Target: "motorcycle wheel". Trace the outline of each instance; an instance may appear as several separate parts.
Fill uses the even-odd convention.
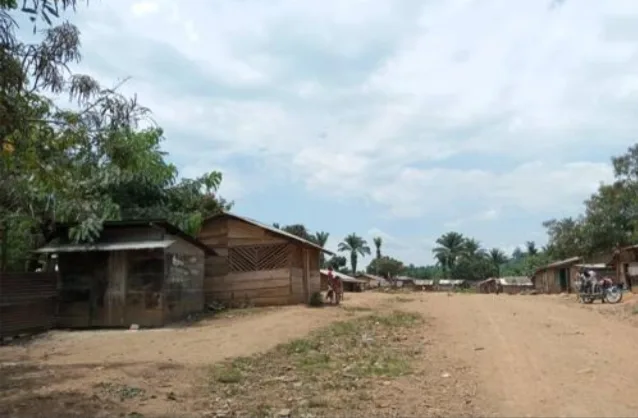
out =
[[[623,295],[622,290],[615,286],[613,286],[605,291],[604,297],[606,302],[611,304],[615,304],[621,302],[622,300]]]

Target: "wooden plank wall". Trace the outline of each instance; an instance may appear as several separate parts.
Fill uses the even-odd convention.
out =
[[[25,333],[45,331],[54,327],[58,292],[58,275],[54,273],[1,273],[0,278],[0,337],[10,337]]]
[[[290,241],[262,228],[237,220],[220,218],[205,223],[198,237],[205,244],[216,250],[219,256],[208,256],[206,260],[204,289],[206,305],[219,302],[232,306],[263,306],[284,305],[306,302],[303,279],[303,246]],[[229,251],[237,248],[242,253],[248,253],[256,246],[279,245],[287,243],[288,253],[288,261],[282,266],[266,270],[244,271],[235,271],[241,263],[229,263]],[[310,259],[309,290],[320,291],[319,261],[319,250],[310,249]]]

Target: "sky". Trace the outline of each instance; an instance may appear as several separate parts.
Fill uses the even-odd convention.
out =
[[[499,247],[509,252],[526,241],[547,242],[541,223],[550,218],[576,215],[583,210],[583,201],[602,183],[614,178],[609,160],[632,144],[638,124],[638,2],[632,0],[599,1],[595,0],[331,0],[314,1],[276,0],[93,0],[69,17],[82,32],[84,59],[75,70],[89,74],[108,87],[129,76],[121,90],[152,110],[155,121],[165,129],[165,149],[185,178],[216,170],[223,172],[222,195],[235,201],[234,212],[267,223],[303,223],[312,231],[329,231],[328,249],[335,249],[344,236],[354,232],[368,240],[371,247],[374,235],[384,238],[383,253],[413,264],[431,263],[435,238],[452,229],[478,239],[485,247]]]

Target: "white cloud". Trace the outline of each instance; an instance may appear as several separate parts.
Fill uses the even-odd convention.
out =
[[[150,1],[141,1],[132,4],[130,9],[134,16],[139,16],[153,14],[159,11],[159,6],[156,2]]]
[[[115,0],[91,6],[81,14],[87,23],[84,33],[90,42],[108,38],[110,32],[126,33],[127,50],[135,50],[138,39],[153,40],[182,52],[184,64],[201,70],[201,92],[169,89],[160,82],[136,79],[126,88],[139,93],[140,101],[151,108],[160,124],[197,143],[193,147],[171,139],[169,150],[192,162],[188,171],[194,174],[222,165],[228,172],[228,192],[240,197],[255,176],[267,187],[264,173],[279,169],[311,191],[374,202],[393,218],[414,218],[439,213],[457,225],[490,221],[512,210],[540,213],[574,211],[600,181],[612,178],[609,166],[598,162],[633,137],[638,128],[634,110],[638,104],[638,80],[632,70],[638,66],[638,3],[627,0],[604,2],[593,0],[555,2],[530,0],[458,0],[426,2],[415,0],[376,0],[304,2],[289,0],[227,2],[158,0],[133,3]],[[121,71],[120,77],[137,71],[145,62],[117,60],[118,48],[103,52]],[[230,161],[237,157],[260,162],[256,171],[232,170]],[[117,16],[122,27],[113,29],[99,23],[105,11]],[[175,61],[175,72],[165,75],[169,79],[191,76]],[[147,74],[157,71],[151,62]]]

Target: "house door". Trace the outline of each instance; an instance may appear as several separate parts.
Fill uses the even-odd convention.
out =
[[[560,291],[563,292],[568,292],[568,270],[566,269],[560,269],[559,272],[559,281]]]

